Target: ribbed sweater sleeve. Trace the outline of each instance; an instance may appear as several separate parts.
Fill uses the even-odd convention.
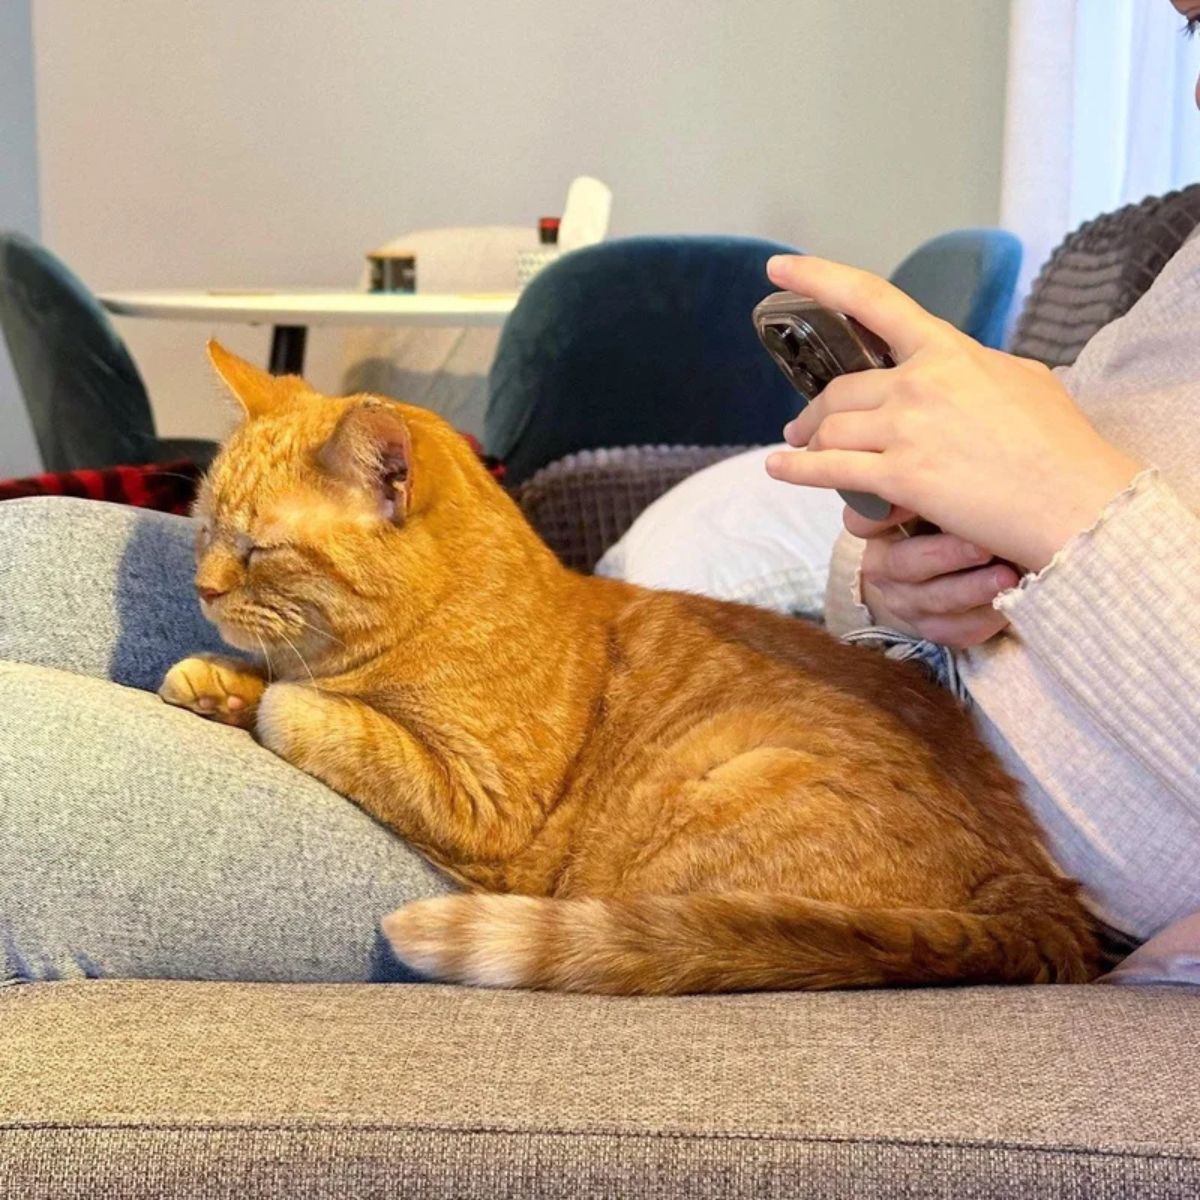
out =
[[[865,542],[843,531],[835,544],[831,559],[826,591],[824,619],[827,630],[838,637],[872,624],[871,614],[862,601],[861,592],[860,569]]]
[[[1010,618],[1012,633],[1120,748],[1130,761],[1200,811],[1200,589],[1200,516],[1188,508],[1156,470],[1143,471],[1108,507],[1093,527],[1073,538],[1042,571],[996,598],[995,606]]]

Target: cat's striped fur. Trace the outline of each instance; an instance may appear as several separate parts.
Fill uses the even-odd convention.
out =
[[[919,668],[840,644],[812,626],[754,609],[580,576],[561,567],[459,436],[430,412],[369,397],[324,398],[296,379],[275,379],[213,346],[213,362],[249,413],[213,465],[196,508],[202,528],[197,579],[207,612],[232,644],[267,654],[262,668],[233,660],[185,659],[164,681],[164,698],[251,729],[265,745],[362,806],[466,886],[466,894],[415,902],[382,921],[398,957],[431,976],[490,986],[643,993],[985,982],[1079,982],[1095,974],[1095,937],[1073,884],[1056,876],[1016,789],[951,698],[924,680]]]

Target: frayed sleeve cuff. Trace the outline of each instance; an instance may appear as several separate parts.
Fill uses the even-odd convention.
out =
[[[861,581],[861,562],[866,542],[843,531],[836,543],[831,560],[826,592],[825,623],[828,630],[839,637],[873,624],[872,617],[862,598]]]
[[[1130,560],[1131,540],[1139,549],[1145,542],[1146,530],[1140,527],[1147,511],[1155,525],[1161,525],[1163,514],[1158,510],[1173,497],[1155,468],[1142,470],[1105,508],[1092,526],[1071,538],[1040,571],[1027,573],[1016,586],[1000,593],[994,600],[994,607],[1015,623],[1020,618],[1036,617],[1040,606],[1071,599],[1061,593],[1080,584],[1091,585],[1096,572],[1118,570],[1118,578],[1134,568],[1138,556]],[[1195,515],[1185,510],[1186,516],[1195,521]]]

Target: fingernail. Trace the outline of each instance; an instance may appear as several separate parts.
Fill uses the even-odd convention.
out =
[[[784,462],[784,455],[781,453],[774,453],[769,455],[766,461],[766,468],[769,474],[775,475],[782,467]]]
[[[768,259],[766,268],[769,275],[776,270],[786,261],[784,256],[780,255],[774,255]]]
[[[971,544],[967,544],[966,549],[969,558],[973,561],[984,562],[991,556],[988,551],[978,546]]]

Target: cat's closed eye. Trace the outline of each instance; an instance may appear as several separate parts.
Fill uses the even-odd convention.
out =
[[[285,548],[286,543],[272,542],[261,543],[253,541],[248,534],[238,534],[234,541],[235,552],[242,563],[248,565],[260,560],[265,556]]]
[[[249,545],[245,551],[245,560],[247,564],[262,560],[266,556],[276,554],[289,548],[289,543],[261,544],[254,543]]]

